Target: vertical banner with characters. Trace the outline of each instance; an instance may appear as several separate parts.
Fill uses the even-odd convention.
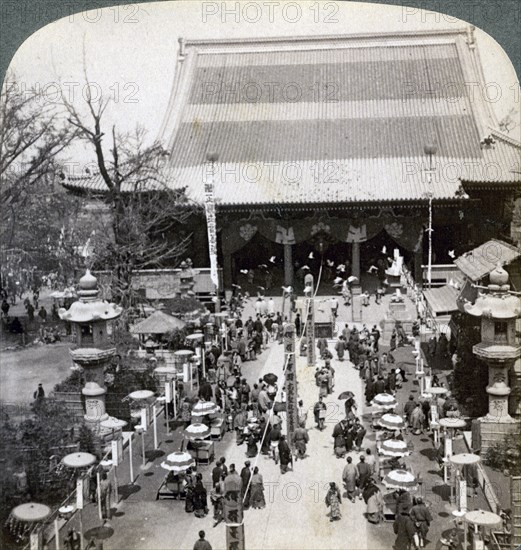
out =
[[[206,180],[204,183],[205,209],[207,224],[209,250],[210,266],[210,273],[211,279],[217,289],[219,285],[217,259],[217,234],[215,208],[214,187],[215,168],[214,161],[211,160]]]
[[[223,514],[226,527],[226,546],[227,550],[245,550],[245,542],[243,509],[240,486],[234,486],[229,482],[225,484],[223,502]]]
[[[298,417],[296,371],[295,342],[295,326],[292,322],[285,327],[284,339],[285,373],[285,383],[287,414],[287,436],[288,444],[293,448],[294,433],[298,425]]]

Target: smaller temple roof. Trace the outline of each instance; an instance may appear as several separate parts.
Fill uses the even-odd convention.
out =
[[[492,239],[472,250],[467,252],[455,260],[454,262],[464,275],[474,282],[478,281],[489,275],[496,267],[498,261],[503,265],[508,265],[521,256],[521,251],[513,245],[497,239]]]
[[[423,292],[425,298],[433,314],[451,313],[458,310],[457,299],[460,292],[455,286],[449,285],[445,285],[437,288],[425,289]]]
[[[130,329],[133,334],[164,334],[177,329],[183,328],[186,324],[185,322],[181,320],[160,311],[155,311],[154,313],[144,320]]]

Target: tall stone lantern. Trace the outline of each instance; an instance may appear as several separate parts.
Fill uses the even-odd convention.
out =
[[[110,362],[116,351],[109,340],[107,330],[107,323],[116,319],[122,314],[121,306],[99,299],[97,280],[88,269],[79,282],[78,301],[74,302],[68,310],[61,308],[58,313],[61,319],[71,323],[75,345],[70,351],[73,362],[83,368],[86,382],[82,392],[85,397],[85,421],[90,428],[98,432],[100,422],[109,418],[105,409],[105,395],[107,390],[104,385],[104,369]]]
[[[482,287],[474,304],[466,303],[464,307],[467,313],[477,317],[481,317],[481,342],[473,346],[473,353],[487,365],[489,372],[489,382],[486,390],[489,397],[489,407],[488,414],[478,420],[480,428],[481,448],[482,453],[496,442],[504,440],[505,436],[518,434],[520,430],[519,420],[512,418],[509,413],[509,397],[511,390],[509,383],[509,373],[521,355],[521,346],[516,341],[515,327],[517,318],[521,316],[521,299],[517,296],[510,292],[510,286],[508,282],[508,273],[498,265],[490,274],[488,287]]]

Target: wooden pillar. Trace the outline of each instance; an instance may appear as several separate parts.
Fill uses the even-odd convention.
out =
[[[223,290],[231,290],[232,280],[232,257],[231,253],[223,251]]]
[[[352,242],[352,256],[351,260],[352,266],[352,275],[356,277],[360,280],[360,242]]]
[[[421,288],[423,287],[423,272],[422,267],[423,251],[422,249],[414,253],[414,278],[417,285]]]
[[[293,286],[293,270],[292,249],[292,245],[286,243],[282,246],[284,246],[284,282],[286,286]]]
[[[354,276],[359,280],[351,285],[352,294],[357,295],[361,294],[361,279],[360,256],[360,242],[352,242],[352,258],[351,256],[352,274]]]

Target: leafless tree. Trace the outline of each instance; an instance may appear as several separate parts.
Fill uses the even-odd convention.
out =
[[[118,134],[114,125],[107,137],[103,129],[103,116],[110,100],[103,98],[93,100],[92,95],[86,92],[87,115],[82,113],[77,107],[65,99],[64,103],[69,113],[69,122],[77,130],[79,138],[92,146],[99,172],[88,176],[97,186],[98,197],[110,208],[110,227],[96,232],[91,263],[112,270],[112,298],[127,308],[132,302],[132,273],[140,268],[161,267],[180,258],[187,248],[189,237],[179,238],[177,229],[185,223],[196,207],[187,200],[183,189],[170,189],[163,170],[168,153],[158,141],[146,146],[144,129],[138,128],[132,133]],[[85,70],[86,91],[90,91],[89,80]]]
[[[13,271],[36,266],[40,269],[50,271],[58,270],[63,257],[63,248],[66,243],[63,237],[67,220],[74,216],[73,211],[77,206],[58,184],[62,161],[67,149],[77,134],[77,130],[68,123],[63,106],[49,100],[40,88],[28,87],[13,74],[9,72],[2,86],[0,101],[0,202],[1,206],[0,229],[0,244],[3,267]]]

